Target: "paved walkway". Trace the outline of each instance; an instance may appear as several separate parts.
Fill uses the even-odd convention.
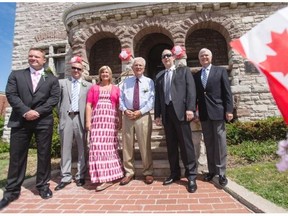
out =
[[[205,213],[253,213],[249,209],[222,189],[212,183],[203,182],[200,177],[197,181],[198,189],[195,194],[187,193],[186,186],[186,180],[184,177],[179,181],[168,186],[163,186],[162,182],[165,178],[156,178],[152,185],[146,185],[141,178],[137,178],[125,186],[121,186],[117,183],[111,187],[101,192],[95,192],[95,184],[92,184],[88,179],[84,187],[77,187],[74,182],[67,186],[63,189],[59,191],[54,191],[55,187],[60,180],[58,176],[54,174],[51,182],[51,189],[53,189],[53,198],[46,200],[41,199],[35,188],[35,179],[31,179],[26,181],[22,189],[22,193],[19,199],[13,202],[7,207],[2,210],[1,213],[127,213]]]

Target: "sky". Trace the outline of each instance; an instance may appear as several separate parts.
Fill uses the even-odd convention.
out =
[[[13,39],[14,35],[14,29],[15,13],[16,3],[10,2],[0,2],[0,56],[0,62],[1,66],[0,73],[0,92],[4,92],[5,90],[6,85],[8,77],[11,72],[12,64],[11,66],[12,60]]]

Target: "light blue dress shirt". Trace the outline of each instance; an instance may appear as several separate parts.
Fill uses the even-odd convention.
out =
[[[142,115],[148,112],[154,108],[154,101],[155,93],[154,84],[153,80],[143,75],[139,78],[139,91],[140,107],[140,111]],[[133,110],[133,103],[134,87],[136,79],[135,75],[130,77],[126,78],[123,83],[120,87],[121,92],[120,95],[120,110],[124,112],[128,109],[129,110]]]

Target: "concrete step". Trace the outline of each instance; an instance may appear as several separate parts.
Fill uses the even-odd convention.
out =
[[[168,160],[153,160],[153,166],[154,170],[153,175],[156,177],[168,177],[170,174],[170,169]],[[134,164],[135,168],[136,178],[137,176],[141,176],[143,175],[142,172],[143,170],[142,161],[137,160]],[[207,166],[203,164],[199,164],[198,167],[198,173],[201,174],[207,172]],[[183,178],[185,175],[185,170],[182,161],[180,161],[181,174]]]
[[[152,132],[151,139],[151,148],[163,147],[167,145],[166,144],[165,135],[154,135]],[[122,134],[119,134],[118,136],[120,145],[122,146]],[[135,137],[135,147],[138,147],[138,144],[136,136]]]
[[[165,145],[164,147],[162,147],[152,148],[152,159],[155,160],[168,160],[167,149]],[[137,160],[141,160],[141,156],[140,151],[138,147],[135,147],[134,150],[134,157],[135,161]],[[123,153],[122,155],[122,149],[119,150],[119,154],[121,158],[122,159],[123,159],[122,157]]]

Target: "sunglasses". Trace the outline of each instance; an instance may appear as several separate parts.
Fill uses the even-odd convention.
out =
[[[162,54],[162,59],[168,58],[172,56],[172,54],[164,54],[163,56]]]
[[[82,71],[82,69],[77,67],[72,67],[72,70]]]

